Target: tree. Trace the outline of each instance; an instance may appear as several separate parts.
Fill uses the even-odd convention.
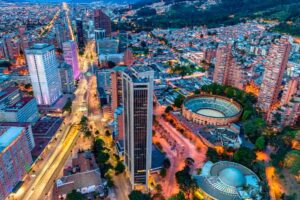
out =
[[[180,192],[174,195],[170,198],[168,199],[171,200],[186,200],[184,193],[180,191]]]
[[[164,178],[165,176],[166,178],[167,170],[164,168],[162,168],[160,171],[160,176]]]
[[[233,156],[234,161],[239,163],[248,167],[252,167],[251,166],[253,162],[256,158],[256,156],[253,150],[250,149],[245,147],[242,147],[236,151]]]
[[[207,158],[212,162],[215,162],[219,161],[219,156],[217,152],[214,148],[208,147],[206,154]]]
[[[150,196],[148,194],[144,194],[140,191],[136,190],[132,190],[130,194],[128,196],[130,200],[150,200]]]
[[[125,171],[125,167],[122,161],[118,161],[116,167],[115,168],[116,174],[120,174],[124,172]]]
[[[191,195],[195,190],[197,185],[196,184],[195,180],[193,179],[192,178],[190,174],[190,168],[189,166],[185,166],[183,170],[176,172],[175,177],[180,189],[185,193],[187,197],[190,197],[190,193]]]
[[[259,139],[258,137],[255,143],[255,148],[259,150],[264,150],[265,148],[265,140],[264,136],[260,136]]]
[[[109,154],[105,152],[101,151],[100,151],[97,156],[97,162],[100,163],[106,163],[109,159]]]
[[[106,129],[105,134],[107,137],[111,135],[110,131],[108,129],[107,131]]]
[[[81,193],[76,191],[77,190],[72,190],[72,192],[67,194],[67,200],[84,200],[84,197]]]
[[[293,150],[289,152],[288,152],[285,157],[284,160],[284,167],[288,168],[291,174],[298,175],[300,172],[300,151],[298,150]]]
[[[167,157],[166,157],[163,162],[163,164],[164,168],[169,169],[171,165],[170,159]]]
[[[178,108],[180,108],[183,102],[185,97],[183,95],[179,94],[175,99],[174,101],[174,105]]]
[[[169,112],[174,110],[172,106],[167,106],[165,110],[165,113],[169,113]]]

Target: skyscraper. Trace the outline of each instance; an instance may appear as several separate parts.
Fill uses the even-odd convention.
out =
[[[232,54],[232,44],[220,44],[217,49],[216,56],[216,61],[213,79],[214,82],[222,85],[226,85],[242,89],[243,86],[242,81],[242,77],[241,70],[239,64],[235,59]]]
[[[72,66],[63,62],[63,63],[60,64],[59,69],[61,84],[62,88],[62,92],[66,94],[70,94],[74,92],[75,90],[74,80]]]
[[[77,18],[76,20],[76,24],[77,38],[78,47],[81,49],[84,48],[84,35],[83,22],[81,18]]]
[[[63,43],[63,45],[64,59],[66,63],[72,66],[73,72],[73,76],[76,81],[78,79],[80,75],[79,66],[78,54],[77,50],[77,46],[75,42],[76,41],[70,40]]]
[[[122,77],[124,116],[124,131],[125,135],[124,139],[125,163],[128,168],[129,175],[133,188],[137,186],[143,186],[148,187],[148,180],[151,166],[152,140],[153,94],[153,82],[154,72],[144,67],[141,68],[133,67],[123,72]]]
[[[280,90],[285,69],[286,69],[289,53],[291,48],[291,44],[289,42],[287,38],[282,38],[274,42],[270,48],[267,57],[265,65],[265,69],[263,78],[258,99],[258,106],[264,111],[270,111],[271,107],[278,101],[278,97]]]
[[[56,102],[62,94],[61,89],[61,85],[59,79],[58,64],[55,53],[54,46],[47,44],[40,43],[36,44],[30,48],[25,50],[32,86],[35,98],[36,98],[38,105],[44,105],[49,106]]]
[[[112,69],[111,78],[111,109],[114,116],[115,125],[114,129],[114,133],[113,135],[115,140],[122,140],[122,142],[124,137],[123,114],[123,109],[122,104],[123,106],[122,95],[122,72],[127,68],[122,66],[117,66]]]
[[[94,9],[94,23],[95,29],[103,29],[105,30],[105,34],[106,36],[110,36],[111,34],[111,21],[109,17],[101,10],[100,9],[96,9],[95,11]]]

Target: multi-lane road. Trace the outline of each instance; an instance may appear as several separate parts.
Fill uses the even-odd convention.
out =
[[[15,194],[11,195],[11,199],[24,200],[38,200],[43,199],[43,196],[48,193],[49,190],[53,184],[64,164],[71,152],[78,138],[79,134],[79,127],[78,125],[83,114],[80,112],[80,108],[85,99],[84,98],[87,88],[87,81],[85,78],[81,78],[77,91],[75,92],[76,96],[74,102],[73,100],[72,112],[64,121],[63,129],[61,133],[59,130],[55,136],[57,139],[57,143],[50,146],[47,150],[47,155],[44,155],[44,159],[39,161],[38,167],[33,166],[35,173],[35,177],[29,175],[24,178],[24,182],[22,186]]]

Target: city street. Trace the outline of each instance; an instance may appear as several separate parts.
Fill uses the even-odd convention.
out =
[[[61,128],[59,128],[63,131],[58,131],[55,136],[57,144],[48,145],[47,149],[47,153],[42,153],[43,159],[36,162],[39,164],[32,166],[32,170],[30,174],[24,177],[24,182],[21,188],[17,192],[16,194],[11,195],[11,199],[16,199],[21,200],[26,199],[30,200],[35,199],[40,199],[40,197],[46,194],[52,185],[55,179],[69,155],[79,135],[79,127],[75,124],[79,124],[82,114],[79,110],[84,99],[84,95],[87,87],[87,82],[85,78],[80,80],[78,88],[76,92],[76,97],[73,102],[72,109],[72,113],[68,116],[66,118]],[[34,171],[34,176],[33,173],[33,169]]]

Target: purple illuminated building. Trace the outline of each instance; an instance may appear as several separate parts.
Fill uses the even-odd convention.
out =
[[[74,78],[76,80],[78,80],[79,76],[80,76],[79,65],[78,57],[77,46],[75,42],[76,41],[70,40],[63,43],[63,45],[64,59],[66,63],[72,66]]]

